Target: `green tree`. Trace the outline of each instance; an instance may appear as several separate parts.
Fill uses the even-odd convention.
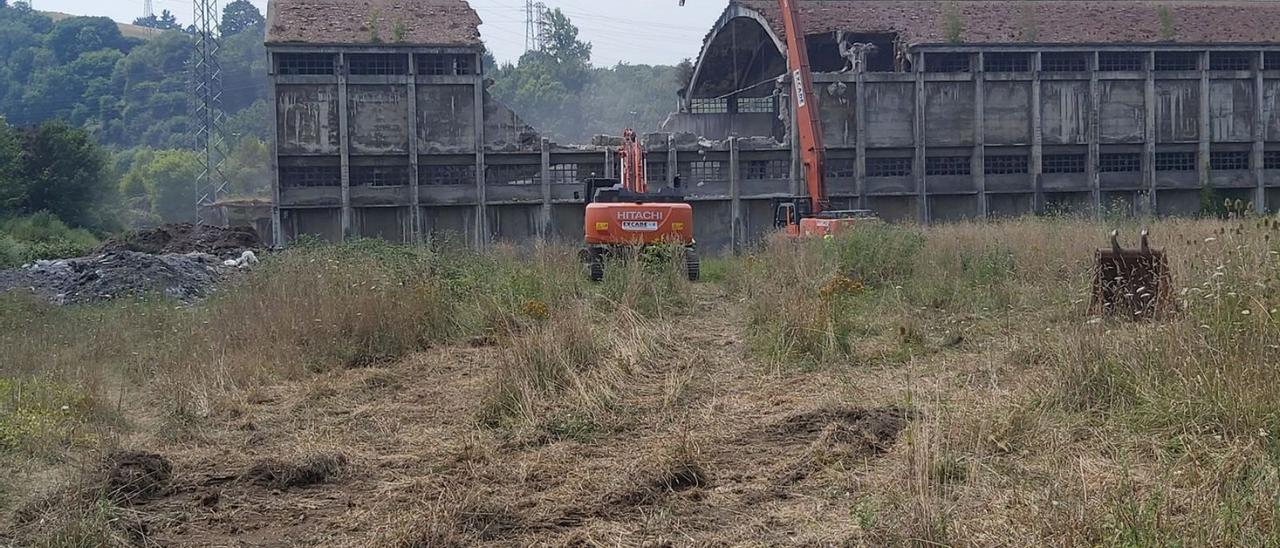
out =
[[[25,200],[26,190],[22,178],[22,142],[20,134],[0,116],[0,217],[5,217],[19,208]]]
[[[105,17],[72,17],[57,22],[45,38],[45,47],[52,51],[59,62],[70,62],[84,53],[106,48],[126,51],[134,45],[121,35],[117,22]]]
[[[270,197],[271,175],[270,171],[271,159],[270,154],[271,150],[267,142],[253,136],[244,136],[239,139],[226,158],[224,171],[229,184],[229,194],[238,197]]]
[[[128,221],[132,226],[143,226],[151,224],[190,221],[195,219],[196,188],[195,183],[199,175],[198,156],[193,150],[158,150],[138,153],[134,158],[132,165],[121,181],[120,190],[128,205],[140,212]]]
[[[90,139],[86,131],[72,127],[61,121],[53,121],[27,131],[23,137],[23,150],[20,175],[23,196],[15,209],[17,213],[50,212],[73,226],[100,228],[111,225],[110,214],[97,206],[111,199],[112,188],[107,177],[105,152]]]
[[[162,11],[161,15],[157,16],[153,14],[147,17],[135,19],[133,25],[162,30],[181,30],[182,26],[179,24],[175,15],[166,9]]]
[[[556,8],[546,14],[547,28],[547,34],[544,38],[544,51],[561,64],[585,66],[589,63],[592,47],[590,43],[578,40],[579,30],[560,9]]]
[[[261,30],[265,28],[265,20],[261,12],[248,0],[234,0],[225,6],[219,28],[220,33],[224,37],[235,35],[253,29],[255,34],[260,34]]]

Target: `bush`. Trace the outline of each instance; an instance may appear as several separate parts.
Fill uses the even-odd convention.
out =
[[[0,224],[0,267],[11,267],[38,260],[67,258],[85,255],[100,244],[99,240],[87,230],[71,228],[51,213],[41,212],[29,216],[13,218]]]

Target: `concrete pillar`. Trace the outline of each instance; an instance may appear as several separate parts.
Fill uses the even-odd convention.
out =
[[[1155,161],[1157,136],[1156,121],[1156,100],[1154,70],[1154,52],[1150,52],[1147,57],[1145,76],[1144,111],[1145,116],[1144,145],[1142,157],[1142,166],[1143,186],[1148,192],[1148,201],[1146,207],[1153,216],[1158,208],[1158,198],[1156,190]]]
[[[925,101],[924,56],[923,52],[916,52],[913,65],[915,82],[914,133],[913,138],[915,147],[913,165],[918,203],[917,208],[917,214],[918,222],[926,226],[929,221],[929,214],[927,193],[925,129]]]
[[[1200,188],[1207,188],[1211,186],[1210,172],[1211,168],[1211,145],[1210,102],[1210,82],[1207,69],[1208,65],[1208,51],[1201,53],[1199,62],[1200,86],[1200,92],[1198,142],[1198,170],[1200,177]]]
[[[973,66],[971,72],[974,89],[974,133],[973,138],[974,144],[971,155],[971,174],[977,194],[980,218],[987,218],[987,200],[985,176],[985,76],[984,53],[978,52],[973,60]]]
[[[674,135],[669,134],[667,142],[668,147],[667,154],[668,169],[666,179],[666,183],[668,188],[674,187],[674,180],[678,173],[678,152],[676,148]],[[682,181],[682,186],[687,187],[691,184],[691,181]]]
[[[1100,118],[1101,86],[1099,79],[1099,71],[1098,52],[1091,53],[1090,84],[1089,130],[1087,137],[1087,155],[1086,176],[1091,194],[1091,205],[1095,218],[1101,216],[1101,198],[1099,182],[1100,134]]]
[[[728,141],[729,145],[729,182],[731,205],[731,228],[730,237],[732,250],[735,254],[741,252],[743,240],[741,200],[741,184],[739,142],[737,137],[730,137]]]
[[[867,209],[868,205],[866,194],[866,152],[867,148],[866,89],[865,67],[860,62],[859,69],[855,75],[855,189],[857,196],[857,209]]]
[[[1251,167],[1256,186],[1254,202],[1255,212],[1259,214],[1265,214],[1267,210],[1265,186],[1265,149],[1266,127],[1265,90],[1263,72],[1265,60],[1262,51],[1254,54],[1253,79],[1254,94],[1253,117],[1253,140],[1251,160]]]
[[[606,148],[604,152],[604,159],[603,178],[614,178],[616,168],[615,151],[611,148]],[[646,174],[647,172],[647,164],[646,166]]]
[[[420,179],[417,100],[417,88],[416,84],[417,66],[411,53],[409,59],[408,97],[409,143],[410,185],[410,209],[409,220],[410,224],[409,241],[419,245],[422,241],[422,229],[420,199]]]
[[[350,200],[350,145],[348,92],[347,63],[344,53],[338,53],[338,90],[341,180],[341,232],[343,241],[352,236],[352,212]]]
[[[1039,214],[1044,214],[1045,206],[1042,177],[1043,171],[1043,135],[1042,112],[1042,83],[1041,79],[1042,61],[1042,52],[1035,52],[1031,58],[1032,79],[1031,90],[1031,138],[1032,142],[1030,164],[1030,170],[1033,186],[1033,211]]]
[[[483,76],[477,76],[474,83],[475,125],[476,185],[476,209],[474,223],[474,244],[477,249],[484,249],[488,247],[489,240],[487,216],[487,202],[486,189],[485,130]]]
[[[538,227],[539,237],[545,241],[550,238],[552,216],[552,190],[550,176],[550,144],[548,139],[544,137],[540,143],[541,156],[540,161],[541,166],[540,171],[541,194],[542,202]]]
[[[276,84],[277,73],[275,65],[275,54],[271,52],[268,56],[270,111],[271,115],[270,126],[271,165],[272,215],[272,231],[273,247],[278,248],[284,247],[284,235],[280,205],[281,198],[279,172],[278,99]]]

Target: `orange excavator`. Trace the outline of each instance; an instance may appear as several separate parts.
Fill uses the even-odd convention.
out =
[[[872,212],[865,210],[832,210],[826,193],[825,176],[825,148],[821,123],[817,108],[806,40],[795,0],[778,0],[787,41],[788,68],[793,87],[793,95],[803,171],[809,195],[778,200],[774,203],[775,225],[795,237],[808,237],[833,235],[875,218]],[[685,0],[680,0],[680,6],[684,5]]]
[[[584,252],[593,282],[603,280],[607,257],[620,251],[655,245],[669,245],[684,247],[684,262],[688,278],[696,282],[700,275],[700,263],[693,234],[693,213],[691,205],[686,202],[682,192],[673,188],[650,192],[646,178],[645,150],[632,129],[625,129],[619,154],[621,169],[621,179],[586,179],[587,201],[584,224],[586,248]]]

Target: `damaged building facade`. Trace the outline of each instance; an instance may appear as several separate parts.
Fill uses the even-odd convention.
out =
[[[828,191],[834,207],[872,209],[886,219],[928,222],[1064,211],[1120,210],[1135,213],[1194,214],[1205,197],[1238,199],[1261,210],[1280,207],[1280,5],[1264,2],[1073,1],[1059,2],[801,0],[827,146]],[[410,242],[447,231],[480,246],[492,241],[543,238],[576,241],[582,237],[583,178],[614,175],[614,150],[608,146],[561,146],[548,142],[487,93],[477,15],[463,0],[272,0],[267,19],[275,116],[275,223],[278,243],[312,235],[331,240],[363,236]],[[785,69],[785,40],[775,0],[732,0],[707,36],[680,106],[658,134],[645,135],[650,182],[659,186],[679,180],[694,208],[697,241],[713,251],[742,246],[773,230],[773,199],[803,192]]]

